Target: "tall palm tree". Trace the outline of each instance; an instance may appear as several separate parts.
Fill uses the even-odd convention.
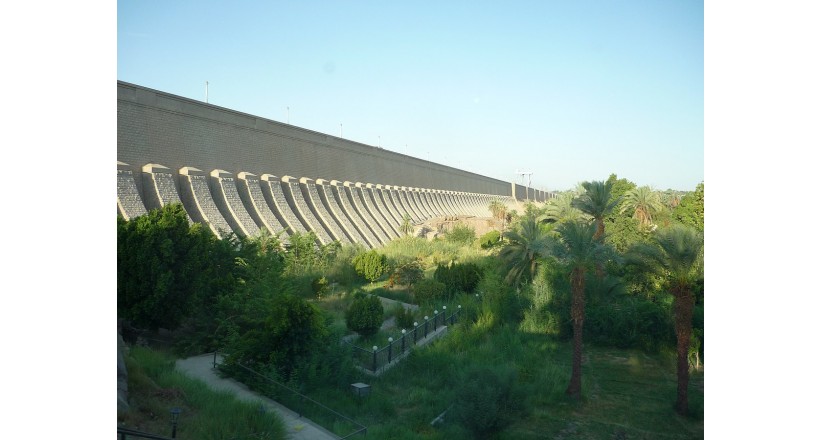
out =
[[[685,415],[688,411],[688,391],[689,373],[688,354],[692,328],[692,318],[695,301],[694,286],[703,275],[703,235],[692,227],[680,225],[675,225],[667,229],[661,229],[650,243],[638,243],[632,247],[626,256],[627,263],[636,265],[653,273],[661,275],[665,278],[669,289],[674,298],[673,307],[674,323],[677,340],[677,398],[675,406],[678,413]]]
[[[491,201],[488,207],[492,214],[494,218],[501,220],[506,216],[506,205],[499,200],[495,199]]]
[[[583,327],[585,315],[585,302],[586,274],[601,258],[604,249],[602,244],[595,238],[596,226],[586,222],[572,221],[560,224],[556,229],[559,235],[559,240],[552,246],[552,255],[567,266],[569,272],[572,297],[571,316],[573,323],[573,341],[572,374],[566,393],[574,398],[579,398],[581,391],[581,366],[583,343]]]
[[[633,212],[633,217],[639,222],[642,227],[648,227],[652,225],[653,221],[653,216],[663,211],[664,206],[659,193],[654,191],[648,186],[643,186],[632,189],[624,195],[620,213],[631,211]]]
[[[590,215],[594,220],[596,225],[595,240],[602,241],[605,232],[604,219],[614,208],[620,202],[620,198],[612,198],[612,181],[586,181],[581,184],[586,191],[573,201],[572,205],[584,213]]]
[[[524,217],[521,221],[519,229],[504,232],[503,236],[508,240],[508,244],[503,247],[499,255],[505,263],[507,271],[506,282],[515,285],[533,279],[540,260],[548,255],[551,240],[548,235],[548,228],[538,223],[534,217]]]

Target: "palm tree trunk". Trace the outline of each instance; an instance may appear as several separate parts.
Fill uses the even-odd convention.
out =
[[[688,414],[688,394],[689,372],[688,354],[691,334],[692,332],[692,320],[694,304],[694,297],[689,289],[685,287],[674,288],[672,293],[675,297],[673,307],[675,318],[675,328],[677,339],[677,397],[675,408],[679,414],[684,415]]]
[[[599,218],[601,219],[596,219],[596,231],[593,237],[593,240],[598,241],[603,245],[603,237],[605,232],[605,228],[603,218]],[[604,277],[604,273],[603,262],[599,261],[595,261],[596,276],[600,279]]]
[[[573,342],[572,373],[570,383],[565,393],[575,399],[579,399],[581,394],[581,371],[583,340],[583,330],[585,299],[584,292],[585,287],[584,268],[574,268],[571,274],[572,298],[571,314],[573,321]]]

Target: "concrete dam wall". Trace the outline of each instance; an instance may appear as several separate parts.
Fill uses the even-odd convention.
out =
[[[406,216],[415,224],[441,216],[491,216],[487,205],[495,198],[515,209],[515,195],[542,202],[549,194],[514,184],[355,142],[123,82],[117,81],[117,213],[128,219],[170,203],[182,203],[191,221],[205,223],[219,237],[231,231],[241,236],[254,236],[263,228],[275,233],[285,230],[284,241],[294,232],[314,231],[320,242],[359,243],[367,247],[378,247],[399,236],[401,223]]]

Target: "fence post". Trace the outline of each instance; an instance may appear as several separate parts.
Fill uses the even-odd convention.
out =
[[[428,316],[425,316],[424,319],[425,319],[424,328],[424,335],[425,339],[427,337],[427,333],[428,323],[429,319]]]
[[[413,330],[414,342],[413,344],[415,345],[417,340],[417,331],[418,323],[414,321],[413,326],[414,326]]]
[[[406,331],[405,329],[402,329],[402,344],[401,353],[403,354],[405,351],[405,341],[406,335],[405,337]]]
[[[388,365],[391,361],[392,363],[392,349],[393,339],[394,338],[390,337],[388,339],[389,344],[388,347]]]
[[[376,373],[377,369],[377,353],[378,347],[374,345],[373,348],[373,372]]]

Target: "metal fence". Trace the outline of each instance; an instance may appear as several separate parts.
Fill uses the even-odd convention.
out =
[[[375,374],[399,359],[406,353],[413,350],[419,344],[426,344],[428,336],[430,336],[442,327],[452,325],[457,321],[462,309],[460,305],[447,316],[446,305],[441,312],[435,311],[432,317],[425,316],[423,322],[415,322],[413,328],[409,330],[402,330],[402,335],[396,339],[389,338],[387,346],[381,347],[363,348],[349,342],[345,342],[351,347],[354,360],[364,369]]]
[[[241,376],[241,382],[296,413],[300,417],[304,416],[340,438],[345,439],[360,435],[366,435],[367,428],[359,423],[291,388],[242,364],[236,364],[240,371],[236,371]]]

